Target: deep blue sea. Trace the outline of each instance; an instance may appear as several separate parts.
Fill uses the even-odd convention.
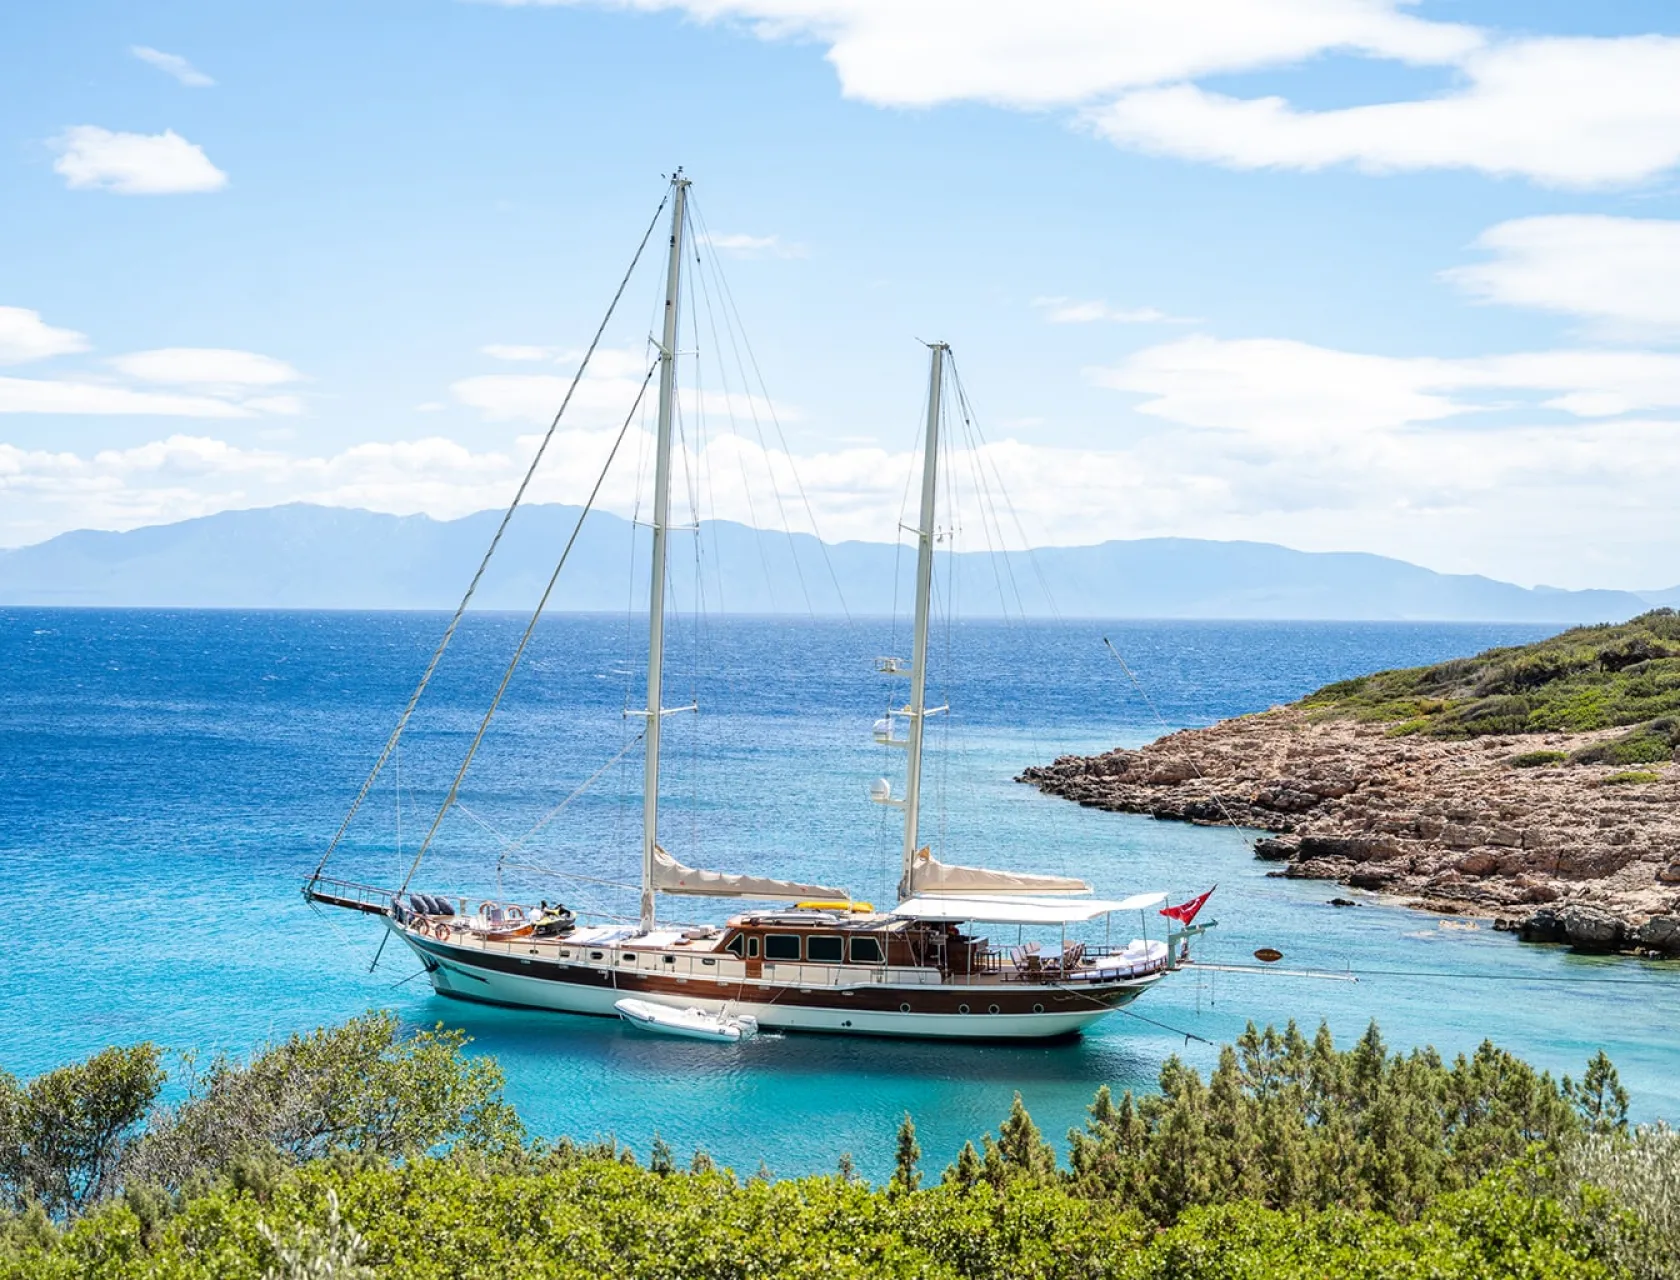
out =
[[[538,1133],[620,1137],[645,1155],[657,1132],[681,1152],[700,1145],[741,1172],[829,1170],[848,1151],[866,1175],[883,1176],[901,1116],[912,1113],[934,1171],[1005,1116],[1015,1090],[1052,1137],[1077,1124],[1099,1084],[1146,1089],[1173,1052],[1205,1067],[1247,1020],[1327,1022],[1344,1039],[1376,1018],[1391,1046],[1467,1051],[1487,1036],[1556,1072],[1575,1072],[1600,1045],[1615,1059],[1641,1118],[1680,1118],[1680,968],[1534,947],[1396,906],[1329,907],[1336,886],[1268,878],[1242,834],[1084,810],[1012,782],[1021,767],[1270,706],[1342,677],[1536,639],[1545,629],[1521,626],[1153,622],[955,625],[937,638],[931,696],[952,706],[935,724],[923,832],[948,860],[1079,873],[1106,895],[1158,889],[1186,897],[1217,882],[1202,959],[1241,962],[1262,945],[1283,950],[1289,966],[1356,971],[1358,983],[1233,974],[1181,974],[1077,1042],[1025,1048],[786,1036],[730,1047],[647,1037],[610,1021],[472,1007],[433,996],[409,954],[392,947],[370,973],[380,929],[372,920],[309,909],[299,894],[413,687],[446,621],[442,615],[0,609],[0,862],[12,911],[0,999],[0,1067],[25,1076],[115,1043],[151,1039],[178,1050],[235,1051],[376,1007],[465,1029],[506,1067],[509,1097]],[[731,618],[676,627],[666,703],[700,708],[668,719],[663,843],[686,862],[842,883],[887,902],[898,871],[896,815],[867,801],[869,782],[892,768],[868,733],[889,697],[872,659],[908,650],[890,623]],[[547,872],[632,882],[639,850],[640,755],[633,750],[510,855],[504,852],[634,738],[643,637],[634,619],[587,614],[545,620],[415,887],[483,894],[504,893],[610,913],[633,911],[632,893]],[[469,616],[403,746],[328,870],[377,884],[399,881],[496,684],[524,620]],[[1100,643],[1106,634],[1133,668],[1147,701]],[[665,900],[675,918],[707,918],[676,900]]]

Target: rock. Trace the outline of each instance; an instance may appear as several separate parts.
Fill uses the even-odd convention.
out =
[[[1638,787],[1603,787],[1616,766],[1572,764],[1545,769],[1511,769],[1509,756],[1539,747],[1575,756],[1614,737],[1620,730],[1459,740],[1388,736],[1389,725],[1339,718],[1296,706],[1177,733],[1137,750],[1121,750],[1024,769],[1020,780],[1089,807],[1174,820],[1256,827],[1268,832],[1254,843],[1255,857],[1278,865],[1269,875],[1337,881],[1417,898],[1436,910],[1452,903],[1482,915],[1497,911],[1519,937],[1603,950],[1625,947],[1680,954],[1680,765],[1654,764],[1661,781]]]
[[[1346,908],[1357,907],[1359,904],[1355,901],[1339,897],[1328,900],[1328,905],[1340,908]]]
[[[1541,943],[1560,943],[1566,941],[1567,935],[1560,913],[1551,908],[1541,908],[1522,920],[1517,926],[1516,932],[1523,941]]]
[[[1622,921],[1604,909],[1582,903],[1571,903],[1563,908],[1560,918],[1567,939],[1571,944],[1584,949],[1613,950],[1622,940],[1626,928]]]
[[[1680,916],[1662,915],[1652,917],[1632,932],[1631,940],[1638,945],[1666,954],[1680,954]]]

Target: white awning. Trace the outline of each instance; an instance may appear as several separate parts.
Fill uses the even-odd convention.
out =
[[[1131,896],[1117,903],[1115,907],[1116,911],[1146,910],[1151,907],[1157,906],[1167,900],[1167,895],[1163,893],[1145,893]]]
[[[771,900],[851,900],[846,890],[829,886],[786,881],[768,878],[695,869],[678,862],[662,848],[655,846],[653,886],[658,891],[675,894]]]
[[[999,897],[986,899],[933,896],[920,896],[905,900],[890,913],[895,917],[938,922],[972,922],[1027,925],[1059,925],[1084,922],[1124,909],[1136,909],[1139,898],[1130,898],[1123,901],[1090,899],[1057,901]],[[1164,896],[1142,895],[1152,902],[1164,901]]]
[[[956,896],[1003,894],[1084,894],[1091,892],[1091,886],[1082,880],[1066,876],[1005,871],[943,863],[932,855],[929,847],[923,847],[912,862],[908,890],[912,896],[934,894]]]

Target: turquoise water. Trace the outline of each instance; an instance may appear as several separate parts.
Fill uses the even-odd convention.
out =
[[[1512,626],[1157,623],[967,624],[939,638],[934,695],[954,708],[937,732],[924,832],[948,858],[1080,873],[1105,895],[1159,889],[1186,897],[1218,881],[1203,959],[1242,962],[1260,945],[1282,949],[1290,966],[1357,971],[1359,983],[1213,973],[1183,974],[1075,1043],[1015,1048],[788,1036],[728,1047],[650,1038],[606,1021],[475,1007],[434,997],[406,953],[388,949],[374,972],[375,922],[309,910],[298,895],[419,674],[444,622],[439,616],[4,609],[0,617],[0,852],[17,921],[4,946],[9,980],[0,991],[0,1067],[28,1075],[113,1043],[148,1038],[178,1049],[233,1050],[375,1007],[464,1028],[507,1068],[509,1096],[537,1132],[585,1137],[612,1132],[645,1154],[656,1131],[682,1152],[700,1145],[736,1168],[790,1174],[830,1168],[848,1150],[866,1175],[882,1175],[900,1116],[913,1113],[931,1167],[1001,1120],[1016,1089],[1052,1136],[1079,1122],[1098,1084],[1144,1089],[1172,1052],[1204,1066],[1246,1020],[1327,1022],[1345,1038],[1376,1017],[1391,1045],[1461,1052],[1488,1036],[1556,1072],[1576,1072],[1598,1046],[1612,1053],[1642,1117],[1680,1117],[1680,1056],[1673,1044],[1680,969],[1519,945],[1504,935],[1443,927],[1435,916],[1372,904],[1332,909],[1335,886],[1268,879],[1241,834],[1095,812],[1046,798],[1010,780],[1026,764],[1153,737],[1159,730],[1265,707],[1346,675],[1534,639],[1540,629]],[[741,619],[679,630],[667,703],[699,702],[700,713],[669,718],[664,843],[685,861],[840,882],[883,900],[896,879],[896,830],[865,793],[890,766],[868,734],[887,697],[871,659],[907,647],[888,624]],[[545,623],[417,887],[493,893],[499,840],[520,837],[635,733],[638,629],[622,617],[572,616]],[[498,678],[523,621],[493,614],[469,619],[392,769],[330,869],[381,884],[399,879]],[[631,881],[639,840],[639,768],[634,750],[531,840],[517,862]],[[505,891],[622,914],[631,894],[504,866]],[[1147,706],[1100,644],[1106,633],[1126,655],[1155,706]]]

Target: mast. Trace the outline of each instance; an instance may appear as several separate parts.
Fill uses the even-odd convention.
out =
[[[936,509],[938,449],[944,357],[949,344],[938,342],[929,344],[931,356],[920,513],[917,531],[918,551],[910,701],[908,707],[907,781],[904,808],[903,870],[899,891],[901,899],[910,896],[911,877],[918,846],[918,815],[926,705],[926,675]]]
[[[661,365],[658,404],[650,588],[649,649],[646,714],[640,927],[644,933],[652,929],[655,922],[654,870],[657,839],[660,740],[662,720],[662,678],[670,480],[683,234],[688,181],[679,168],[672,182],[674,194],[667,281],[660,352]]]

